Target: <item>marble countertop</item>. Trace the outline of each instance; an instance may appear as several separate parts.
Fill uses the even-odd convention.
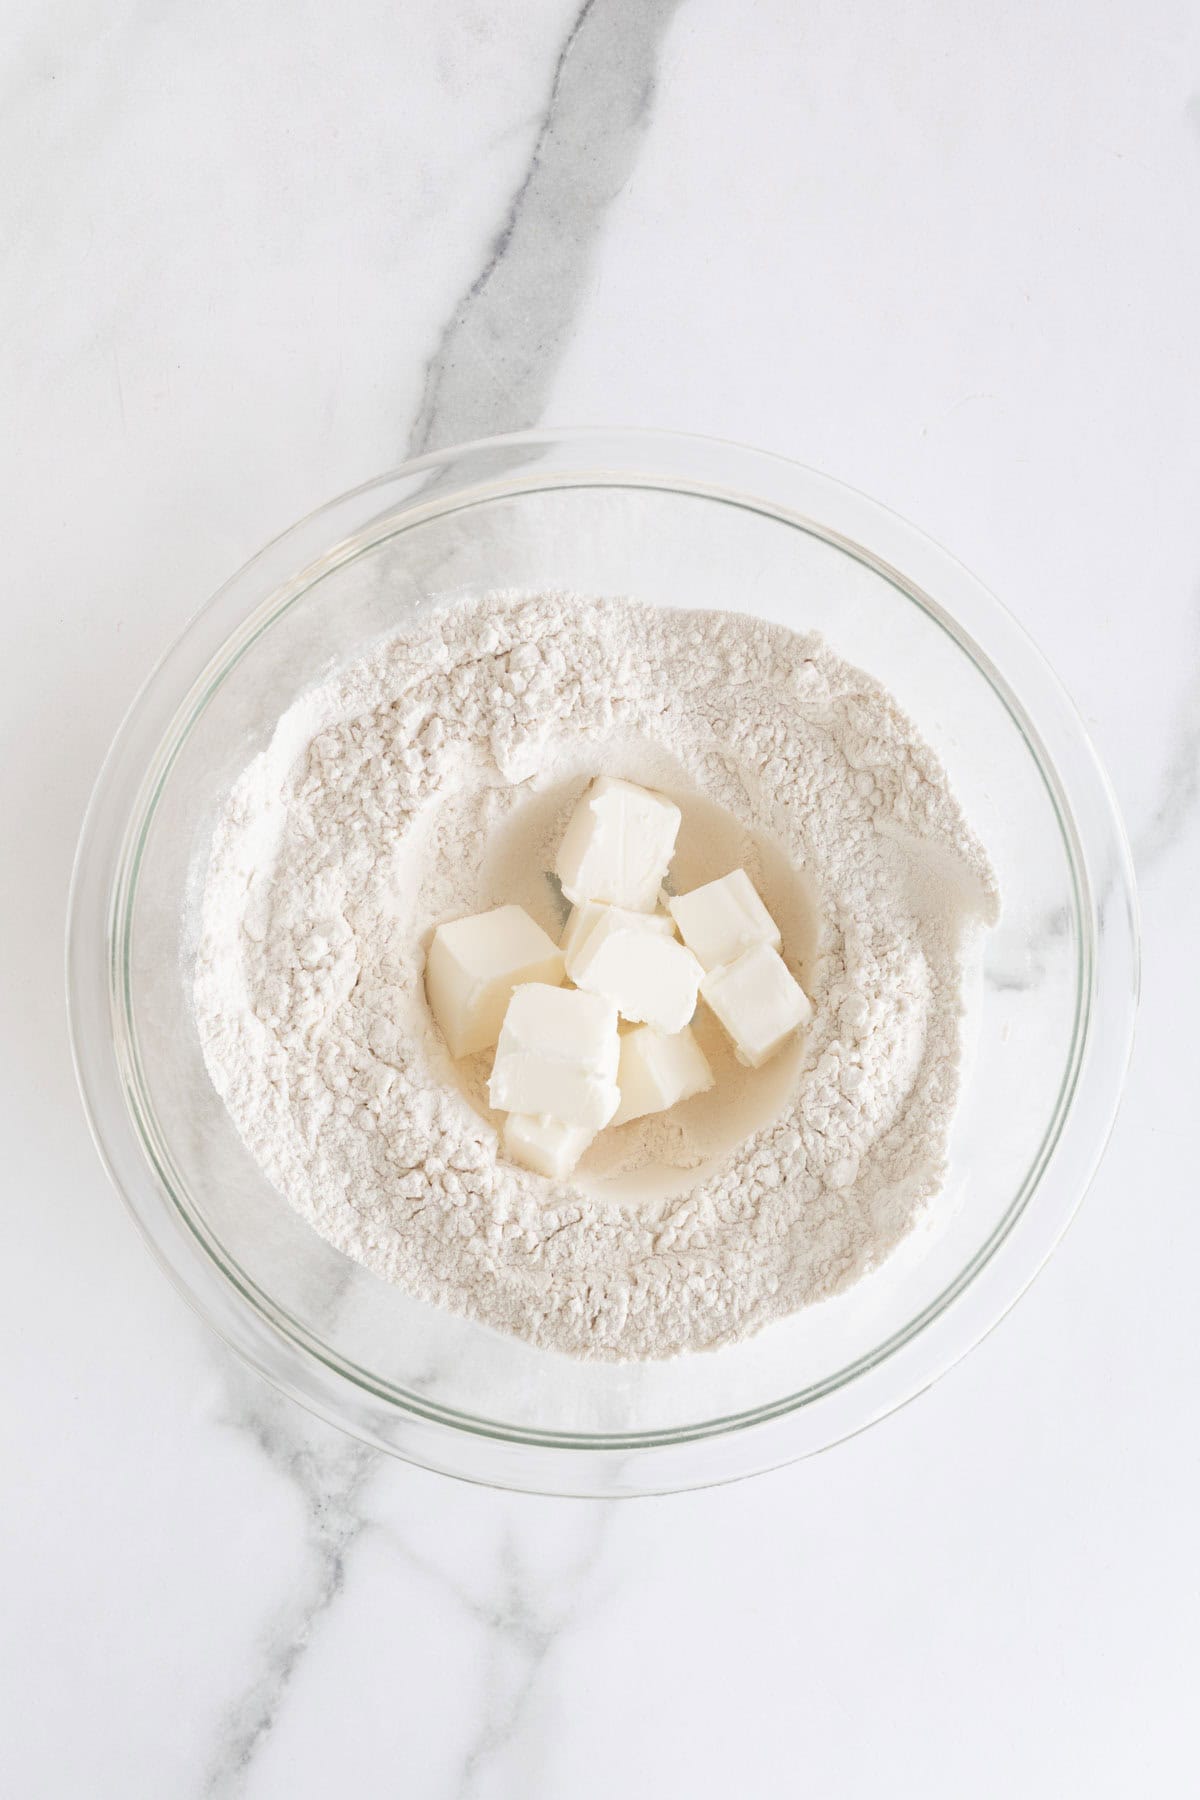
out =
[[[497,1800],[660,1796],[1122,1796],[1183,1791],[1200,1658],[1194,1588],[1197,1505],[1195,898],[1200,879],[1200,451],[1195,426],[1200,306],[1200,16],[1189,0],[1017,0],[1005,8],[644,0],[254,7],[15,2],[0,56],[4,580],[0,718],[7,875],[0,891],[6,1200],[3,1211],[4,1579],[0,1786],[15,1797],[410,1796]],[[918,1402],[826,1456],[729,1489],[642,1503],[553,1502],[472,1489],[367,1452],[272,1394],[194,1319],[147,1257],[97,1164],[75,1096],[62,1009],[61,950],[66,883],[80,815],[105,746],[137,685],[195,607],[262,542],[319,502],[422,448],[536,423],[662,425],[754,442],[826,469],[892,505],[956,551],[1025,622],[1073,692],[1112,774],[1135,846],[1145,923],[1145,996],[1128,1096],[1095,1187],[1053,1262],[1001,1328]]]

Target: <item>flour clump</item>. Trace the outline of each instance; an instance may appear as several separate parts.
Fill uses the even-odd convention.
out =
[[[925,1213],[941,1185],[959,1078],[963,956],[999,908],[994,877],[932,754],[885,688],[811,637],[753,618],[556,595],[496,595],[429,615],[297,702],[234,786],[214,837],[205,886],[193,999],[208,1071],[251,1153],[272,1182],[328,1242],[410,1293],[557,1351],[606,1359],[660,1357],[721,1346],[843,1288],[881,1262]],[[781,927],[785,955],[813,1005],[805,1034],[762,1069],[741,1067],[702,1003],[693,1026],[717,1077],[711,1090],[602,1134],[569,1179],[518,1168],[498,1146],[504,1120],[488,1108],[488,1057],[453,1062],[424,1000],[424,955],[437,925],[514,902],[558,943],[569,909],[553,871],[565,821],[597,775],[642,784],[670,797],[683,817],[672,875],[681,894],[742,868]]]

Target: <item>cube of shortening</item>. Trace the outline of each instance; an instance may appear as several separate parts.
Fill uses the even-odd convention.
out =
[[[602,903],[585,901],[573,906],[560,938],[560,947],[568,964],[575,949],[581,945],[585,937],[606,909]]]
[[[555,867],[564,893],[571,902],[598,901],[642,912],[652,912],[673,853],[681,819],[679,808],[666,797],[617,778],[598,777],[584,794],[571,817],[559,848]]]
[[[675,934],[674,923],[666,912],[644,913],[596,902],[585,902],[573,908],[561,941],[568,979],[576,980],[575,969],[589,953],[594,934],[599,933],[597,944],[627,931],[637,931],[665,937],[674,941]]]
[[[699,991],[733,1041],[738,1060],[749,1067],[759,1067],[772,1057],[797,1028],[809,1022],[813,1007],[777,952],[768,945],[758,944],[731,963],[717,968],[704,977]]]
[[[611,1122],[615,1126],[665,1109],[710,1089],[715,1084],[711,1068],[690,1027],[669,1035],[647,1025],[626,1034],[621,1040],[618,1082],[622,1100]]]
[[[692,1019],[703,970],[694,956],[674,938],[669,920],[608,906],[567,957],[567,971],[579,988],[604,996],[615,1004],[621,1016],[630,1021],[648,1023],[667,1033],[679,1032]]]
[[[514,987],[533,981],[556,985],[564,979],[565,967],[562,953],[545,931],[518,905],[503,905],[488,912],[443,924],[435,931],[426,962],[425,982],[428,1001],[453,1057],[461,1058],[496,1044]]]
[[[601,902],[585,901],[573,906],[559,941],[570,977],[573,956],[581,949],[586,938],[594,926],[608,913],[619,910],[625,919],[638,922],[642,925],[670,937],[675,935],[675,923],[667,912],[635,913],[625,909],[615,909]]]
[[[668,901],[669,910],[686,945],[707,971],[731,962],[759,942],[778,950],[781,946],[781,933],[744,869],[739,868],[718,879]]]
[[[510,1159],[547,1178],[561,1179],[571,1173],[596,1134],[588,1128],[569,1125],[548,1116],[542,1117],[513,1113],[506,1117],[502,1134],[504,1150]]]
[[[609,1122],[620,1100],[616,1079],[619,1056],[617,1008],[601,996],[542,984],[528,984],[515,988],[501,1031],[489,1085],[490,1104],[498,1110],[552,1119],[596,1132]]]

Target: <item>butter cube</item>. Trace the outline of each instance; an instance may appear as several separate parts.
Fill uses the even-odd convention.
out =
[[[587,1128],[568,1125],[550,1117],[510,1113],[505,1120],[502,1136],[504,1150],[511,1160],[550,1179],[561,1179],[570,1173],[594,1138],[594,1132]]]
[[[507,905],[437,927],[426,962],[425,980],[428,1002],[453,1057],[461,1058],[495,1045],[514,988],[523,982],[562,983],[565,967],[562,953],[545,931],[518,905]]]
[[[642,912],[652,912],[673,853],[681,818],[679,808],[665,797],[619,779],[598,776],[580,800],[568,824],[558,851],[556,870],[564,893],[571,902],[599,901]]]
[[[711,1088],[715,1084],[711,1068],[690,1027],[667,1035],[648,1025],[637,1028],[621,1039],[618,1083],[622,1100],[611,1122],[615,1126],[663,1110]]]
[[[541,1117],[547,1115],[565,1124],[596,1131],[608,1123],[621,1098],[616,1084],[619,1050],[616,1007],[602,996],[533,982],[515,989],[502,1025],[489,1086],[490,1103],[497,1110]]]
[[[602,925],[605,936],[620,931],[646,931],[674,939],[674,922],[665,912],[643,913],[595,902],[585,902],[574,908],[563,935],[561,946],[564,953],[567,975],[572,980],[576,980],[575,968],[586,955],[594,931]]]
[[[717,968],[703,977],[700,992],[732,1039],[738,1060],[749,1067],[759,1067],[772,1057],[795,1030],[812,1018],[812,1005],[774,948],[759,943],[729,964]]]
[[[757,943],[765,943],[778,951],[782,942],[780,932],[745,871],[741,868],[667,902],[683,940],[707,971],[732,962]]]
[[[568,966],[570,975],[580,989],[607,997],[625,1019],[654,1025],[660,1032],[679,1032],[692,1019],[703,971],[697,959],[650,915],[634,915],[622,908],[610,907],[585,935],[581,946],[573,950]]]

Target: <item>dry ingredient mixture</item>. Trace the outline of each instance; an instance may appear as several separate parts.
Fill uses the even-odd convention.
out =
[[[915,1225],[940,1187],[959,1078],[962,963],[974,933],[998,915],[995,879],[933,756],[884,688],[811,637],[749,617],[551,595],[489,597],[428,616],[295,705],[234,787],[212,844],[194,989],[197,1019],[210,1075],[256,1161],[311,1225],[340,1250],[415,1295],[555,1350],[593,1359],[655,1358],[720,1346],[846,1286],[881,1261]],[[516,899],[556,938],[567,911],[549,871],[564,823],[589,781],[603,772],[665,792],[681,807],[680,891],[742,865],[783,927],[784,953],[816,1009],[807,1033],[765,1070],[743,1070],[711,1040],[719,1091],[605,1135],[572,1176],[558,1184],[504,1161],[487,1099],[488,1058],[453,1064],[424,1000],[424,951],[439,922]]]

